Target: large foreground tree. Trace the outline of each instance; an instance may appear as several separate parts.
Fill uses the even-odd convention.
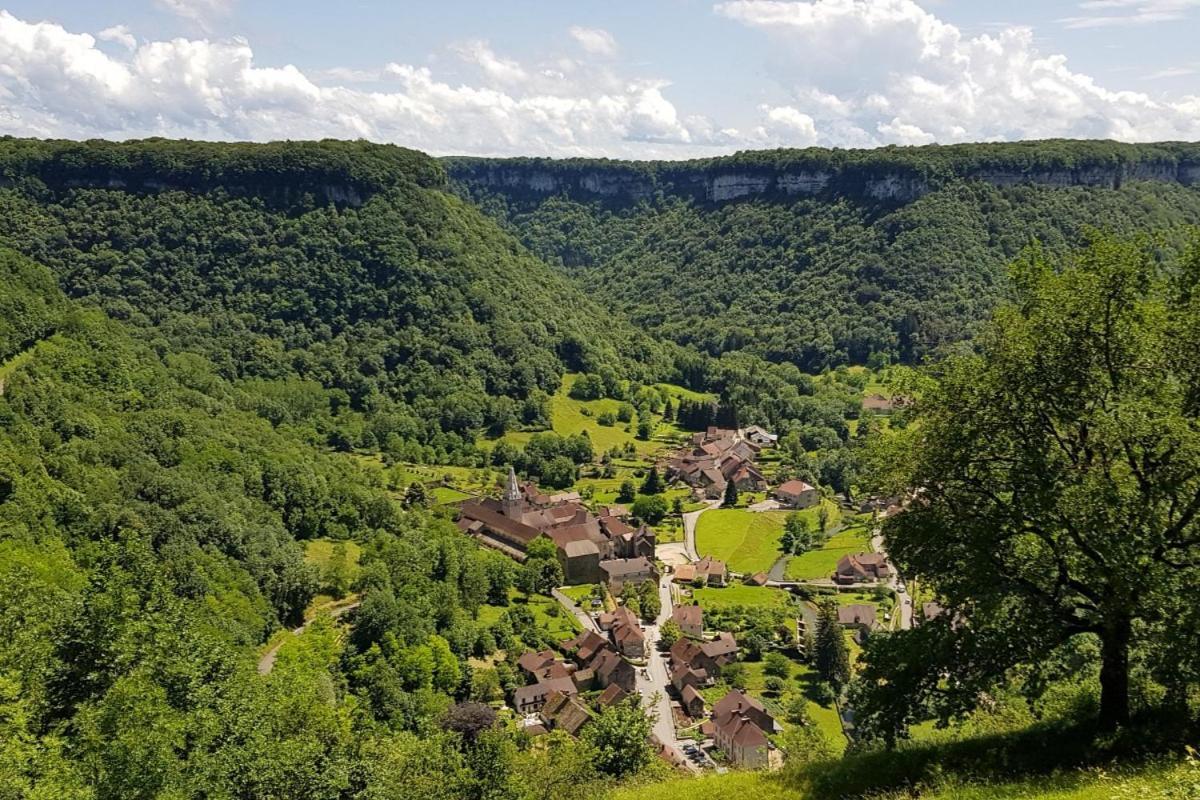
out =
[[[946,716],[969,709],[986,689],[1019,665],[1036,666],[1077,636],[1095,637],[1099,661],[1100,723],[1110,729],[1131,718],[1130,675],[1143,669],[1173,697],[1183,697],[1195,680],[1200,638],[1192,611],[1200,569],[1200,258],[1164,268],[1143,243],[1100,239],[1068,263],[1051,265],[1037,252],[1014,270],[1015,301],[999,309],[971,354],[948,359],[919,395],[919,422],[883,446],[888,488],[909,491],[908,509],[884,524],[888,549],[904,573],[931,586],[950,611],[937,621],[870,648],[859,694],[864,720],[890,736],[934,706]]]

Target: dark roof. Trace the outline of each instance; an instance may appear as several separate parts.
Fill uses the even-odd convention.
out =
[[[841,625],[861,625],[871,629],[876,623],[876,610],[874,606],[869,604],[853,604],[838,607],[838,620]]]
[[[491,507],[496,502],[487,499],[478,501],[472,500],[464,501],[460,506],[461,515],[465,518],[482,522],[486,527],[496,532],[504,534],[522,544],[527,545],[541,534],[538,530],[523,523],[505,516]]]
[[[606,707],[619,703],[627,697],[628,693],[617,684],[610,684],[599,696],[596,701],[599,706]]]
[[[600,562],[600,567],[607,573],[610,578],[620,578],[630,575],[648,574],[653,572],[653,565],[644,555],[632,558],[611,559]]]
[[[701,628],[703,623],[703,611],[701,607],[697,605],[688,605],[684,606],[678,606],[673,610],[671,618],[681,626]]]

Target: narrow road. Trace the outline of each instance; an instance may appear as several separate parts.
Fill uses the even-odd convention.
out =
[[[684,529],[684,543],[686,553],[691,561],[700,560],[695,543],[695,530],[699,516],[706,511],[720,506],[722,501],[718,499],[706,500],[706,507],[695,511],[684,513],[682,517]]]
[[[667,691],[669,680],[665,655],[658,650],[661,625],[669,619],[672,612],[671,581],[669,574],[660,577],[659,588],[661,610],[655,622],[645,627],[648,656],[645,674],[640,667],[637,672],[637,688],[643,699],[643,705],[656,714],[653,732],[660,742],[678,748],[670,701]]]
[[[914,609],[912,599],[906,590],[900,590],[900,577],[893,564],[892,574],[887,583],[895,591],[899,610],[899,630],[909,630],[912,626]],[[886,557],[887,555],[880,529],[876,528],[872,535],[871,544],[873,549]]]
[[[260,658],[257,665],[258,675],[268,675],[272,670],[276,660],[278,651],[284,642],[280,641],[264,653]],[[329,608],[322,608],[321,611],[328,611],[334,619],[338,618],[361,605],[357,600],[346,605]],[[318,616],[314,617],[292,631],[293,635],[301,635]]]
[[[590,614],[580,607],[569,597],[556,588],[552,590],[552,596],[583,625],[584,629],[603,635],[594,619]]]

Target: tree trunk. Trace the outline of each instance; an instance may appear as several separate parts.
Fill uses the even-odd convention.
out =
[[[1102,636],[1102,662],[1100,675],[1101,697],[1099,722],[1102,730],[1110,731],[1127,724],[1130,718],[1129,683],[1129,646],[1131,635],[1131,624],[1129,618],[1122,616],[1109,622]]]

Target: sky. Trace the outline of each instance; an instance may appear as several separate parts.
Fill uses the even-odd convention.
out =
[[[1013,0],[1006,2],[943,0],[346,0],[336,3],[311,0],[0,0],[0,134],[74,139],[161,136],[212,140],[359,139],[400,144],[431,153],[677,159],[772,147],[861,147],[1068,137],[1147,141],[1200,139],[1200,0]]]

